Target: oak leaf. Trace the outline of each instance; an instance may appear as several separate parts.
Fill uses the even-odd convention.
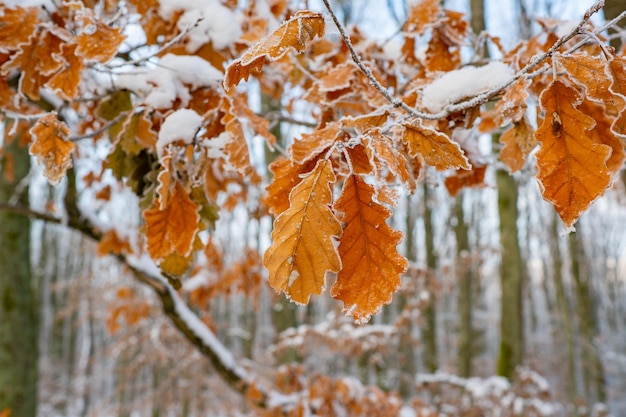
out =
[[[341,226],[335,217],[329,206],[332,202],[331,185],[336,180],[330,161],[320,160],[312,171],[305,176],[299,184],[294,187],[289,196],[290,207],[275,219],[272,235],[273,243],[264,254],[264,263],[269,271],[269,283],[278,292],[282,291],[295,302],[305,304],[312,294],[320,294],[325,284],[326,271],[337,272],[342,267],[332,238],[341,235]]]
[[[38,162],[44,165],[44,174],[48,179],[51,184],[56,184],[64,177],[65,173],[72,165],[71,155],[75,147],[74,143],[68,141],[70,135],[70,131],[66,124],[58,120],[56,113],[51,113],[39,119],[30,131],[34,139],[30,149],[31,155],[35,156]]]
[[[98,244],[97,251],[98,256],[104,256],[110,253],[117,254],[132,254],[132,249],[128,240],[120,237],[114,229],[110,229],[104,233]]]
[[[291,158],[295,163],[302,164],[314,158],[333,144],[342,133],[340,125],[337,123],[329,123],[324,128],[315,130],[311,133],[302,134],[300,139],[295,139],[290,148]]]
[[[292,49],[298,52],[303,52],[307,44],[316,37],[321,37],[324,32],[324,19],[321,14],[308,11],[299,11],[288,21],[247,50],[244,54],[229,65],[226,71],[224,83],[225,90],[229,90],[243,79],[248,80],[252,71],[260,71],[266,61],[277,61]]]
[[[503,147],[500,153],[500,158],[509,168],[512,174],[523,168],[527,157],[537,144],[532,127],[524,117],[522,120],[513,123],[513,126],[503,133],[499,140]]]
[[[573,88],[556,79],[541,93],[541,105],[547,115],[535,134],[542,145],[536,155],[538,171],[537,178],[541,186],[543,198],[552,203],[567,227],[570,227],[595,199],[602,195],[611,182],[611,176],[606,165],[611,152],[610,146],[593,143],[588,133],[595,125],[595,120],[577,109],[582,101],[582,94]]]
[[[406,161],[404,156],[397,150],[393,146],[392,139],[380,132],[380,130],[373,130],[368,133],[373,150],[375,164],[378,161],[384,163],[388,170],[406,186],[408,190],[414,190],[416,185],[415,180],[409,172],[406,166]]]
[[[196,235],[200,218],[198,211],[198,207],[190,198],[184,187],[180,182],[176,182],[169,200],[169,204],[162,210],[157,202],[154,208],[144,211],[143,216],[146,223],[146,233],[148,252],[153,259],[158,262],[163,260],[173,253],[186,257],[190,255]]]
[[[440,4],[439,0],[422,0],[412,4],[414,4],[409,13],[409,16],[403,29],[405,32],[409,32],[421,35],[440,18],[441,11],[439,4]]]
[[[555,58],[571,76],[573,81],[585,87],[587,97],[592,100],[603,102],[607,102],[612,100],[612,95],[609,89],[611,81],[606,72],[607,61],[597,56],[593,56],[582,53],[577,53],[570,55],[557,55]]]
[[[268,194],[264,201],[268,207],[268,211],[276,217],[289,208],[289,194],[294,187],[302,181],[301,173],[311,171],[314,167],[312,161],[304,165],[295,164],[291,160],[284,157],[279,157],[269,165],[269,170],[273,175],[272,180],[266,188]]]
[[[81,79],[81,73],[85,66],[83,59],[76,55],[77,46],[72,44],[63,44],[61,47],[61,53],[65,61],[63,68],[54,74],[47,83],[46,86],[50,88],[62,98],[66,100],[72,100],[77,96]]]
[[[122,28],[112,28],[103,22],[91,16],[84,16],[82,20],[82,31],[75,37],[78,44],[77,50],[77,54],[87,60],[96,61],[103,64],[114,58],[125,37],[122,33]]]
[[[465,156],[459,145],[449,139],[446,135],[431,128],[423,126],[420,121],[411,123],[403,123],[404,131],[402,137],[403,142],[408,146],[410,156],[414,158],[421,157],[425,163],[434,167],[438,170],[455,169],[470,169],[470,165],[469,161]]]
[[[4,51],[17,50],[21,44],[29,43],[29,39],[34,32],[40,21],[38,16],[41,9],[34,7],[23,8],[18,6],[14,8],[9,8],[5,6],[0,6],[0,51]]]
[[[21,44],[19,51],[8,61],[2,65],[2,73],[5,74],[14,69],[19,69],[21,72],[19,82],[19,91],[29,98],[35,101],[40,99],[39,89],[50,79],[52,75],[62,67],[63,63],[63,59],[61,55],[61,46],[64,42],[58,35],[50,30],[44,29],[32,36],[27,44]]]
[[[614,176],[623,168],[626,155],[622,141],[611,130],[611,124],[612,120],[605,115],[605,106],[585,98],[578,109],[594,119],[596,123],[594,127],[587,132],[590,139],[596,143],[610,146],[612,151],[609,158],[606,163],[608,169]]]
[[[444,182],[446,188],[451,196],[456,196],[460,190],[466,187],[476,187],[478,188],[484,186],[484,179],[487,166],[485,165],[478,165],[474,164],[470,170],[458,170],[455,175],[446,178]]]
[[[362,176],[352,175],[346,179],[342,193],[335,205],[335,210],[343,213],[342,221],[344,226],[338,249],[339,255],[343,266],[331,291],[333,297],[344,302],[344,312],[353,316],[356,321],[362,323],[367,322],[370,317],[391,301],[392,295],[400,286],[400,277],[408,265],[407,260],[397,252],[397,246],[403,237],[403,233],[391,229],[385,222],[391,215],[391,211],[376,201],[374,187],[366,183]]]

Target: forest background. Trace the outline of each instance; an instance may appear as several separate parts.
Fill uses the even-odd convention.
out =
[[[626,136],[626,62],[624,58],[623,1],[577,5],[561,0],[514,1],[508,7],[484,1],[175,1],[8,2],[0,6],[0,114],[3,119],[0,176],[0,416],[264,415],[377,416],[499,415],[504,416],[618,416],[626,413],[626,281],[624,140]]]

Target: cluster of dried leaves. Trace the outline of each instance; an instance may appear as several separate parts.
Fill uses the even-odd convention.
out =
[[[502,133],[500,159],[515,173],[530,159],[536,161],[537,175],[544,198],[552,203],[568,228],[607,188],[624,163],[626,131],[626,58],[612,50],[588,22],[581,26],[577,35],[546,55],[558,39],[559,21],[541,20],[542,32],[506,51],[495,38],[487,38],[501,51],[503,61],[517,74],[507,86],[489,93],[496,105],[462,105],[438,118],[416,118],[396,102],[391,104],[371,80],[375,79],[415,112],[428,113],[422,100],[422,90],[444,74],[462,68],[461,47],[474,40],[462,13],[442,9],[437,0],[424,0],[412,10],[402,30],[400,56],[392,56],[356,28],[351,31],[352,44],[371,74],[361,71],[343,40],[325,36],[324,16],[310,11],[292,11],[285,0],[270,0],[272,18],[286,22],[272,31],[251,2],[241,21],[242,36],[238,41],[219,50],[210,42],[190,52],[187,37],[176,25],[180,12],[168,21],[158,14],[159,2],[133,0],[123,4],[111,0],[96,11],[87,2],[65,1],[59,9],[46,13],[42,9],[0,6],[0,106],[6,115],[18,120],[6,132],[28,144],[52,184],[61,180],[77,155],[75,139],[109,140],[112,148],[101,168],[83,179],[85,186],[97,189],[106,169],[140,196],[146,251],[167,275],[184,276],[202,252],[208,259],[215,247],[199,236],[203,230],[213,227],[219,211],[246,204],[254,208],[251,216],[275,215],[271,246],[253,262],[241,261],[236,272],[259,283],[258,263],[262,259],[269,272],[269,284],[296,302],[305,303],[325,288],[327,272],[337,274],[330,294],[344,303],[344,311],[363,323],[390,301],[408,264],[396,248],[403,235],[387,225],[400,190],[413,191],[428,166],[446,175],[445,185],[453,195],[464,187],[482,186],[488,166],[472,149],[478,133]],[[196,55],[224,72],[223,84],[199,87],[187,83],[188,99],[178,99],[166,108],[153,108],[139,94],[114,89],[99,97],[89,97],[88,74],[93,71],[113,71],[119,60],[130,59],[122,34],[123,16],[138,15],[149,45],[165,46],[157,54]],[[250,189],[264,184],[259,168],[251,163],[249,143],[260,136],[270,149],[281,149],[269,127],[275,115],[254,113],[239,82],[255,78],[263,95],[283,102],[283,117],[315,120],[316,127],[289,143],[285,152],[268,166],[273,176],[263,200],[249,202]],[[162,124],[172,112],[186,108],[202,117],[202,126],[193,141],[174,141],[159,149],[156,142]],[[101,244],[101,252],[127,253],[141,250],[110,230]],[[226,279],[218,282],[238,285],[230,272],[222,266]],[[468,140],[456,140],[459,131],[476,133]],[[225,144],[218,154],[210,150],[226,137]],[[63,120],[70,109],[79,122]],[[234,11],[237,1],[224,2]],[[42,107],[56,110],[41,115]],[[52,93],[61,105],[47,99]],[[107,199],[106,189],[97,195]]]

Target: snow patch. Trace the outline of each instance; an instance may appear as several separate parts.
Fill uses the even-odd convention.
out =
[[[461,69],[448,72],[424,88],[422,95],[422,102],[427,109],[434,113],[442,111],[447,105],[459,102],[463,99],[469,98],[497,87],[509,81],[513,75],[513,70],[507,65],[501,62],[495,61],[481,67],[469,66]]]
[[[183,106],[187,105],[191,97],[188,89],[196,89],[202,87],[217,87],[223,79],[223,74],[207,61],[197,56],[166,54],[159,62],[158,67],[151,69],[143,68],[119,75],[115,82],[117,88],[125,88],[144,98],[144,103],[154,108],[169,108],[178,97]]]
[[[176,141],[182,141],[187,144],[191,144],[203,122],[203,118],[193,110],[187,109],[179,109],[168,116],[163,123],[159,132],[156,146],[159,158],[163,157],[163,150],[167,145]]]
[[[159,0],[159,15],[166,20],[170,20],[176,11],[183,11],[177,23],[177,27],[182,31],[187,30],[191,27],[196,26],[187,34],[186,50],[191,53],[195,52],[204,44],[211,42],[216,49],[223,49],[231,45],[242,36],[241,23],[241,16],[235,13],[230,9],[221,4],[218,0]]]
[[[299,272],[295,270],[292,270],[289,276],[287,286],[289,289],[293,284],[300,276]]]

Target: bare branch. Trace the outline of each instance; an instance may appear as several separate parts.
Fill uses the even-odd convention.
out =
[[[166,315],[185,338],[208,359],[219,374],[233,389],[245,395],[251,385],[254,376],[238,365],[234,356],[219,340],[215,335],[185,303],[176,291],[162,275],[155,265],[151,269],[145,265],[153,265],[139,259],[120,254],[115,257],[128,268],[136,279],[152,288],[162,302],[163,310]],[[54,224],[63,224],[97,241],[103,237],[102,232],[85,219],[69,217],[65,223],[61,218],[42,212],[36,211],[24,206],[4,203],[0,203],[0,210],[9,212]],[[259,395],[255,401],[255,405],[263,408],[267,407],[270,396],[274,394],[256,382],[255,389]]]
[[[107,123],[97,130],[93,132],[83,135],[73,136],[68,139],[69,141],[74,142],[86,139],[93,138],[105,132],[114,125],[122,120],[127,117],[130,112],[131,111],[127,111],[119,114],[118,116]]]
[[[354,48],[348,35],[344,27],[339,21],[328,0],[322,0],[326,7],[338,30],[350,52],[352,58],[357,66],[367,77],[370,81],[371,85],[379,91],[394,107],[401,108],[407,112],[411,117],[433,120],[442,119],[453,113],[470,109],[474,107],[485,103],[549,58],[564,44],[575,36],[584,32],[582,27],[586,24],[593,14],[597,13],[604,5],[604,0],[599,0],[589,8],[577,26],[566,35],[558,39],[552,47],[544,53],[534,56],[526,66],[519,71],[508,81],[485,92],[468,99],[455,104],[448,105],[440,113],[430,113],[418,111],[412,108],[399,98],[393,96],[390,91],[381,84],[374,76],[371,70],[362,60]],[[621,19],[620,15],[617,20]]]

